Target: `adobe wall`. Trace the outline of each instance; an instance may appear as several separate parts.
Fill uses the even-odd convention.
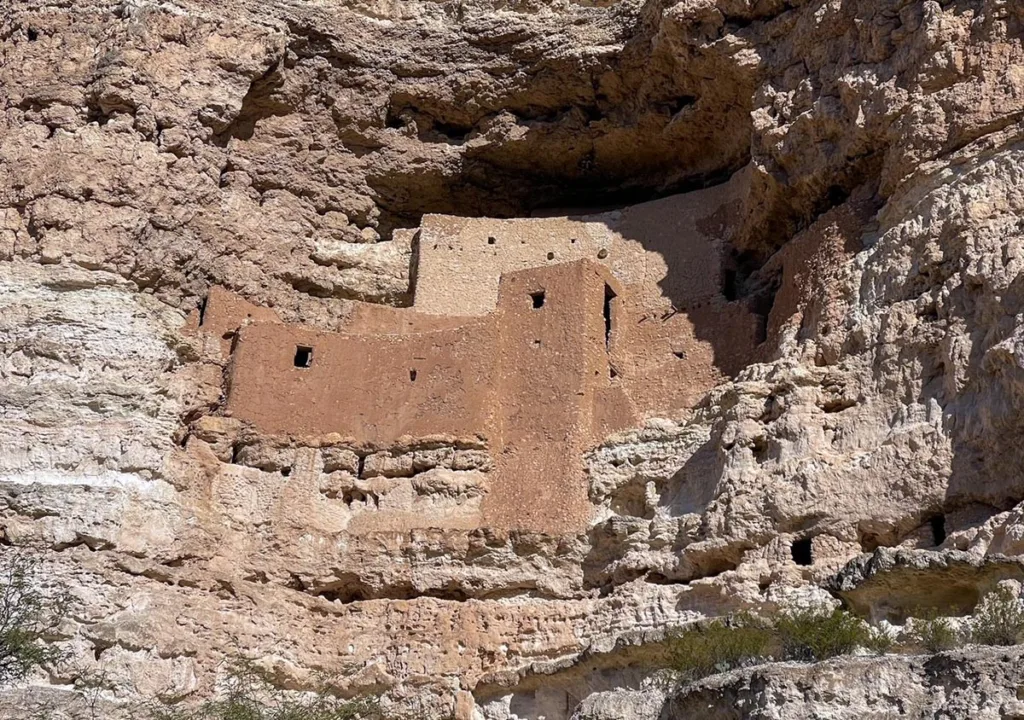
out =
[[[401,308],[369,303],[353,302],[352,307],[343,324],[343,331],[350,333],[375,334],[413,334],[460,327],[479,319],[478,317],[447,315],[437,315],[418,312],[411,308]]]
[[[496,307],[499,276],[525,268],[550,266],[576,259],[588,259],[606,266],[625,289],[621,297],[623,319],[613,342],[612,363],[633,406],[641,415],[664,414],[690,406],[711,388],[752,361],[762,337],[763,319],[754,315],[744,302],[732,302],[723,295],[727,271],[725,254],[741,186],[737,178],[717,187],[628,207],[619,211],[577,218],[527,218],[500,220],[430,215],[423,219],[419,247],[419,266],[413,308],[431,314],[484,314]]]
[[[611,340],[605,320],[606,291],[616,297],[610,303],[612,327],[623,318],[619,311],[623,289],[604,266],[586,260],[506,274],[502,279],[496,311],[454,327],[435,328],[449,320],[416,313],[385,315],[384,329],[393,331],[395,322],[404,333],[329,333],[273,322],[242,322],[232,354],[226,413],[250,425],[261,435],[305,438],[308,443],[327,436],[349,438],[353,446],[391,451],[411,439],[428,437],[471,438],[487,447],[494,462],[480,510],[483,525],[561,533],[583,528],[590,512],[582,463],[583,454],[608,432],[634,425],[639,420],[610,367]],[[372,519],[357,524],[362,529],[376,529],[414,522],[407,514],[393,517],[378,508]],[[313,355],[307,367],[296,365],[296,349],[309,348]],[[365,490],[378,495],[381,484]]]
[[[599,389],[613,392],[605,336],[604,304],[606,284],[619,294],[623,291],[605,268],[588,260],[512,273],[502,276],[495,320],[500,330],[498,397],[495,438],[500,451],[496,455],[496,479],[482,506],[485,519],[491,526],[528,527],[555,533],[571,531],[585,525],[590,513],[582,462],[583,453],[596,442],[595,409]],[[618,414],[604,420],[623,429],[637,421],[627,402],[614,406]],[[534,308],[533,298],[543,291],[543,305]]]
[[[603,223],[561,218],[536,219],[532,218],[500,219],[426,215],[422,219],[413,307],[419,312],[442,315],[484,315],[496,310],[500,277],[509,273],[586,259],[600,262],[598,255],[602,250],[611,252],[612,235]]]
[[[721,256],[742,186],[736,178],[722,185],[591,216],[501,219],[427,215],[422,219],[414,306],[417,311],[434,314],[483,315],[496,308],[499,278],[506,273],[586,258],[607,265],[618,280],[632,289],[639,305],[654,313],[675,307],[682,310],[721,294]]]
[[[280,323],[280,318],[274,310],[251,303],[232,292],[218,286],[212,286],[201,308],[192,312],[186,322],[186,332],[192,334],[202,331],[203,335],[219,344],[221,357],[228,358],[238,328],[246,322],[263,322]]]
[[[404,335],[374,335],[325,333],[283,324],[258,323],[241,328],[233,355],[227,409],[234,417],[251,423],[263,433],[312,436],[334,433],[384,447],[405,436],[419,437],[433,435],[472,436],[488,428],[494,403],[492,369],[496,344],[492,323],[477,322],[459,328]],[[298,346],[313,348],[313,360],[308,368],[294,366]]]

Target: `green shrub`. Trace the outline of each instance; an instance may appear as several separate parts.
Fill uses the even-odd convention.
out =
[[[960,643],[960,635],[951,621],[944,617],[936,617],[932,614],[921,618],[915,618],[910,634],[910,640],[930,653],[937,653],[957,647]]]
[[[976,608],[971,621],[971,640],[978,644],[1007,646],[1017,644],[1024,636],[1024,611],[1015,591],[1004,585],[986,595]]]
[[[780,639],[785,659],[814,662],[849,653],[858,647],[868,647],[872,640],[872,634],[861,620],[837,607],[833,610],[825,609],[808,609],[791,611],[782,615],[776,620],[775,627]]]
[[[669,641],[670,665],[682,681],[692,681],[719,672],[760,662],[771,661],[775,639],[771,629],[749,617],[745,616],[733,620],[729,625],[719,619],[702,626],[689,628],[679,633]]]
[[[674,671],[677,679],[688,682],[719,672],[750,665],[784,659],[812,662],[850,653],[860,646],[881,654],[893,649],[894,640],[886,633],[872,630],[858,618],[840,609],[810,609],[791,611],[771,619],[759,619],[749,615],[740,615],[726,622],[719,620],[683,631],[671,638],[668,644],[670,668]]]
[[[884,655],[898,649],[896,638],[879,628],[874,628],[867,631],[868,636],[863,646],[877,655]]]
[[[230,666],[226,691],[221,698],[208,700],[196,706],[186,707],[182,705],[151,707],[134,714],[138,720],[382,720],[377,698],[364,698],[356,700],[345,700],[335,697],[322,688],[315,692],[302,697],[287,693],[275,687],[266,673],[246,660],[234,660]]]
[[[46,640],[66,616],[71,604],[71,596],[65,592],[49,597],[40,592],[37,582],[38,564],[22,554],[14,554],[0,562],[0,686],[21,681],[35,668],[56,665],[65,658],[65,653],[55,646],[48,644]]]

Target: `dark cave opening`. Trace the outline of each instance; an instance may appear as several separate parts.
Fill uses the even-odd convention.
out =
[[[934,546],[938,547],[945,541],[947,534],[945,524],[945,515],[937,515],[929,519],[929,523],[932,534],[933,542]]]
[[[418,228],[423,215],[435,213],[467,217],[490,217],[498,219],[555,215],[576,216],[596,214],[712,187],[726,182],[747,162],[744,156],[741,161],[707,174],[679,179],[666,178],[667,171],[654,170],[629,177],[608,173],[584,175],[568,172],[563,176],[533,174],[473,161],[466,162],[460,177],[437,179],[436,191],[429,193],[410,193],[393,177],[368,177],[380,214],[378,232],[385,238],[390,238],[395,229]]]
[[[804,539],[794,540],[791,545],[791,553],[794,563],[800,566],[809,566],[813,564],[812,541],[809,537]]]

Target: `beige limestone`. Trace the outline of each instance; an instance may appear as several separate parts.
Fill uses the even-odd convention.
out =
[[[113,679],[99,694],[106,717],[117,718],[132,701],[168,691],[194,700],[211,694],[230,653],[253,655],[290,688],[308,687],[321,670],[352,692],[373,691],[417,717],[567,718],[591,690],[641,689],[656,662],[653,643],[675,626],[736,610],[827,599],[831,578],[859,554],[899,545],[930,550],[931,519],[945,516],[945,547],[985,558],[1021,554],[1022,340],[1024,12],[1007,0],[812,0],[682,0],[678,2],[268,2],[191,0],[66,3],[14,0],[0,10],[0,540],[42,559],[45,588],[68,587],[83,603],[59,639],[81,663],[0,694],[3,715],[24,718],[51,700],[70,715],[83,707],[72,683],[86,671]],[[221,344],[190,334],[186,319],[217,284],[291,322],[334,333],[353,321],[401,325],[393,310],[354,310],[352,300],[412,305],[413,250],[437,215],[469,217],[466,227],[583,226],[641,245],[661,224],[631,230],[601,211],[717,183],[729,176],[737,203],[699,213],[692,195],[655,201],[688,207],[665,242],[697,232],[728,245],[728,262],[716,278],[673,270],[663,249],[644,247],[653,285],[716,282],[767,323],[760,362],[726,357],[687,410],[605,439],[587,458],[588,525],[583,532],[555,535],[479,526],[489,460],[473,438],[413,439],[389,451],[414,457],[358,482],[350,465],[368,449],[339,434],[308,444],[261,436],[241,423],[217,422],[225,367]],[[823,666],[771,668],[758,688],[747,676],[718,678],[669,703],[681,713],[711,706],[733,713],[739,699],[784,717],[857,716],[899,698],[909,713],[989,717],[1020,715],[1016,650],[924,658],[835,660]],[[811,539],[813,564],[793,563],[791,544]],[[690,332],[717,354],[714,319]],[[667,387],[682,381],[652,361],[644,372]],[[397,520],[375,532],[368,529],[383,503]],[[417,456],[438,449],[451,450],[452,468]],[[547,207],[575,207],[560,219],[528,218]],[[947,695],[945,682],[986,690]]]

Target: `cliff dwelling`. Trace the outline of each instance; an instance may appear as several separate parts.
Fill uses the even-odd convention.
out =
[[[17,642],[0,647],[0,720],[284,720],[667,720],[671,718],[1024,718],[1024,265],[1024,0],[496,0],[98,0],[91,2],[8,0],[0,10],[0,590]]]
[[[280,321],[271,309],[256,307],[219,287],[210,292],[199,329],[220,340],[222,353],[229,358],[225,413],[263,438],[284,438],[307,447],[343,446],[361,458],[380,452],[392,459],[390,470],[358,461],[342,482],[374,498],[374,513],[354,517],[350,529],[442,525],[505,527],[557,533],[580,530],[590,518],[582,456],[616,431],[637,426],[645,417],[684,410],[715,384],[749,362],[763,337],[765,321],[747,303],[727,298],[727,212],[734,190],[728,185],[630,207],[609,215],[501,220],[432,215],[424,218],[414,250],[413,305],[402,309],[357,302],[337,333]],[[398,460],[406,448],[483,450],[488,460],[472,470],[474,492],[461,494],[455,503],[390,506],[398,477],[416,478],[415,461]],[[440,470],[465,473],[449,463]]]

